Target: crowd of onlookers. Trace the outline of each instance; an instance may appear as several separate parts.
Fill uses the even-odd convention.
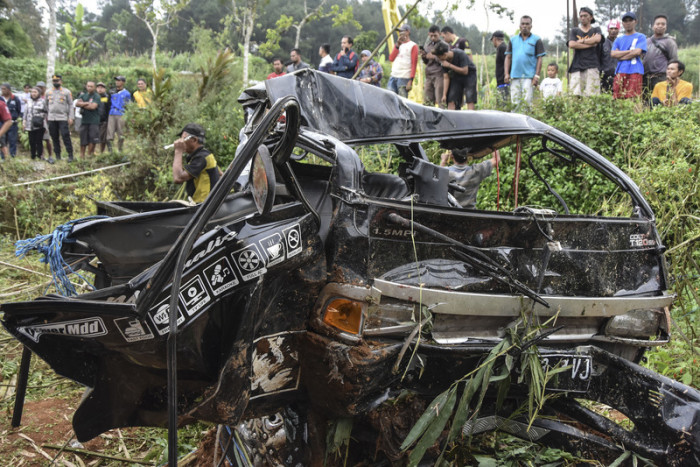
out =
[[[668,20],[664,14],[653,19],[653,34],[647,37],[636,31],[637,17],[633,11],[607,22],[607,37],[596,23],[593,10],[584,6],[578,13],[579,25],[570,30],[567,45],[574,53],[568,71],[568,93],[577,96],[589,96],[611,91],[614,99],[640,98],[649,105],[669,106],[691,102],[693,85],[682,79],[686,67],[678,58],[678,49],[674,38],[667,34]],[[22,92],[13,93],[9,83],[0,84],[0,157],[16,157],[19,127],[28,133],[31,158],[43,159],[45,146],[50,164],[61,158],[61,139],[69,162],[74,158],[70,129],[73,124],[80,137],[80,155],[94,155],[96,148],[112,150],[112,143],[116,136],[118,149],[122,150],[125,125],[123,118],[126,104],[132,100],[140,107],[146,107],[154,97],[144,79],[139,79],[133,95],[125,87],[125,76],[115,76],[113,88],[108,92],[104,82],[87,81],[84,90],[74,99],[71,90],[64,88],[61,75],[54,74],[51,88],[41,81],[33,87],[27,84]],[[424,70],[423,104],[448,109],[474,109],[478,97],[476,69],[468,41],[458,36],[451,27],[430,26],[425,44],[419,45],[411,39],[411,28],[406,23],[398,29],[398,38],[388,57],[392,65],[386,88],[405,98],[413,87],[420,59]],[[557,62],[545,65],[546,77],[541,76],[546,51],[541,38],[532,32],[533,20],[529,15],[520,19],[519,32],[507,41],[504,32],[496,31],[489,38],[496,50],[495,73],[499,104],[504,108],[509,99],[518,109],[522,103],[531,103],[534,90],[538,89],[544,99],[563,94],[563,86]],[[353,50],[353,37],[342,36],[339,52],[332,57],[330,43],[319,47],[320,62],[317,70],[377,86],[382,86],[385,71],[369,50],[362,50],[359,55]],[[280,58],[273,61],[273,72],[266,77],[272,79],[310,66],[302,60],[301,50],[294,48],[287,65]]]
[[[678,60],[678,49],[674,38],[667,34],[668,20],[666,15],[657,15],[653,21],[653,34],[647,37],[636,31],[637,17],[633,11],[607,22],[607,37],[596,23],[592,8],[584,7],[579,10],[579,25],[571,30],[566,44],[574,53],[568,71],[568,93],[577,96],[590,96],[610,91],[615,99],[641,98],[649,105],[672,105],[690,103],[692,94],[692,84],[682,79],[686,66]],[[451,27],[430,26],[425,44],[419,45],[411,39],[411,28],[406,23],[398,29],[398,38],[388,57],[392,65],[386,88],[404,97],[411,91],[420,59],[424,66],[423,104],[450,109],[461,109],[465,102],[467,109],[474,109],[477,101],[477,84],[476,69],[468,41],[456,35]],[[533,21],[529,15],[520,18],[519,33],[506,40],[505,34],[498,30],[489,37],[496,50],[495,72],[498,98],[503,107],[508,100],[518,107],[523,103],[532,103],[534,89],[538,89],[544,99],[563,94],[563,86],[557,62],[545,65],[546,77],[541,76],[546,51],[540,37],[532,33]],[[343,35],[340,51],[332,57],[329,43],[319,48],[320,63],[317,70],[381,87],[384,71],[369,50],[362,50],[358,56],[353,49],[353,37]],[[273,61],[274,72],[268,75],[267,80],[310,66],[302,60],[300,49],[293,49],[290,55],[291,62],[286,66],[280,58]]]
[[[32,159],[44,159],[44,146],[46,150],[48,163],[52,163],[62,158],[61,140],[69,162],[74,161],[74,152],[70,134],[72,125],[80,137],[80,156],[93,155],[98,146],[103,153],[106,149],[113,150],[112,142],[117,137],[117,147],[121,151],[123,146],[125,127],[123,117],[127,103],[133,100],[139,108],[144,108],[152,102],[153,95],[144,78],[137,81],[137,89],[133,94],[125,88],[126,77],[122,76],[114,76],[114,87],[108,92],[104,82],[87,81],[83,90],[75,99],[71,91],[63,86],[62,76],[55,73],[52,77],[52,87],[48,88],[45,82],[39,80],[33,88],[28,84],[24,85],[23,92],[13,92],[9,83],[1,84],[2,98],[0,102],[0,152],[3,161],[8,157],[15,157],[17,153],[18,135],[20,126],[27,134]]]

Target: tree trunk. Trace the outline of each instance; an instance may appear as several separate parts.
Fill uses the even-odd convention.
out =
[[[294,26],[296,27],[296,32],[295,43],[294,48],[299,48],[301,30],[305,23],[305,20],[302,20],[298,26]]]
[[[155,34],[152,29],[151,31],[153,39],[153,42],[151,54],[151,58],[152,66],[154,71],[157,70],[156,56],[157,46],[158,42],[159,26],[156,26]]]
[[[250,42],[254,28],[256,16],[257,16],[257,0],[248,1],[248,7],[243,16],[243,32],[244,36],[243,59],[243,81],[244,87],[248,85],[249,62],[250,50]]]
[[[47,59],[46,82],[49,83],[55,72],[55,64],[57,45],[56,15],[56,0],[46,0],[49,10],[49,29],[48,33],[49,44],[47,52]]]

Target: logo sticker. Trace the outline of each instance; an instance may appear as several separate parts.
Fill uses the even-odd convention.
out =
[[[239,284],[239,282],[233,270],[229,261],[225,258],[222,258],[204,270],[204,274],[209,283],[211,289],[216,296],[220,295],[231,288]]]
[[[170,298],[168,297],[153,309],[149,315],[157,331],[161,336],[167,334],[169,331],[169,304]],[[185,318],[181,311],[178,308],[178,314],[177,325],[179,326],[184,322]]]
[[[240,273],[243,280],[249,280],[261,276],[267,272],[264,261],[256,245],[251,245],[243,249],[232,253],[232,257]]]
[[[262,248],[266,253],[268,258],[267,267],[273,266],[282,262],[285,260],[285,245],[281,233],[276,233],[265,238],[259,242]]]
[[[208,242],[206,248],[200,251],[186,261],[184,269],[186,270],[206,257],[208,257],[214,254],[219,250],[215,251],[226,243],[236,238],[238,232],[232,231],[222,236],[218,236]]]
[[[649,239],[647,234],[634,234],[630,236],[630,247],[640,247],[655,246],[657,242],[653,239]]]
[[[38,343],[41,335],[46,334],[71,336],[92,338],[108,334],[106,328],[102,319],[98,317],[90,318],[49,324],[17,327],[18,331],[34,341]]]
[[[302,248],[301,241],[301,233],[299,223],[293,226],[283,230],[283,234],[285,238],[287,245],[287,258],[291,258],[301,252]]]
[[[180,297],[184,303],[188,315],[191,316],[194,314],[211,301],[211,297],[205,288],[203,282],[198,275],[195,277],[181,288]]]
[[[150,330],[147,323],[142,323],[136,318],[125,318],[114,319],[114,323],[121,333],[127,342],[135,342],[154,338],[154,334]]]
[[[255,341],[252,359],[251,392],[250,400],[260,397],[298,389],[300,378],[300,368],[298,352],[292,346],[292,340],[280,335],[259,338]]]

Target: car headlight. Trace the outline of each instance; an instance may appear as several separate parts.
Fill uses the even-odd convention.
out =
[[[362,328],[364,303],[344,298],[333,298],[327,304],[323,313],[323,322],[341,331],[356,335],[361,334]]]
[[[657,335],[663,315],[663,310],[651,309],[639,309],[633,310],[625,314],[616,316],[610,319],[605,328],[605,334],[609,336],[632,338],[643,338]]]
[[[383,298],[379,304],[372,304],[368,307],[367,316],[364,332],[365,335],[404,335],[410,333],[417,323],[418,311],[416,304],[395,300],[388,298]]]

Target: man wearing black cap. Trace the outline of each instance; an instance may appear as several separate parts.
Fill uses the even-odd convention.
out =
[[[602,30],[592,25],[595,21],[592,10],[586,6],[579,10],[580,27],[572,28],[569,35],[568,47],[574,50],[574,57],[569,68],[570,78],[569,87],[573,95],[580,96],[600,95],[600,75],[601,65],[598,51],[599,45],[603,39]]]
[[[496,50],[495,72],[497,83],[498,97],[499,107],[504,107],[509,100],[510,92],[509,84],[505,82],[505,56],[507,48],[504,40],[505,36],[503,32],[499,30],[492,34],[490,39]]]
[[[111,151],[113,138],[118,134],[118,150],[122,152],[123,144],[123,137],[125,130],[125,121],[123,120],[126,104],[131,101],[131,95],[129,91],[124,88],[126,78],[122,75],[114,77],[116,90],[112,92],[107,131],[107,141]]]
[[[60,160],[61,154],[60,139],[62,139],[67,153],[69,162],[73,162],[73,151],[72,142],[70,136],[70,127],[73,123],[73,99],[71,91],[62,87],[62,76],[55,74],[52,78],[53,89],[46,90],[46,98],[48,109],[48,126],[50,135],[53,142],[54,153],[57,160]],[[49,157],[48,162],[53,163],[53,158]]]
[[[176,184],[186,183],[186,191],[188,195],[194,202],[199,203],[203,202],[219,179],[221,174],[214,156],[203,146],[205,141],[205,131],[203,127],[195,123],[189,123],[183,128],[174,144],[175,152],[172,167],[173,179]],[[184,165],[183,160],[184,154],[187,154]]]
[[[637,23],[636,13],[632,12],[627,12],[622,17],[622,22],[625,34],[617,38],[613,44],[611,53],[611,57],[618,60],[615,77],[613,85],[613,99],[641,97],[642,92],[642,85],[644,69],[642,62],[643,57],[647,50],[646,38],[643,34],[636,32],[635,28]]]

